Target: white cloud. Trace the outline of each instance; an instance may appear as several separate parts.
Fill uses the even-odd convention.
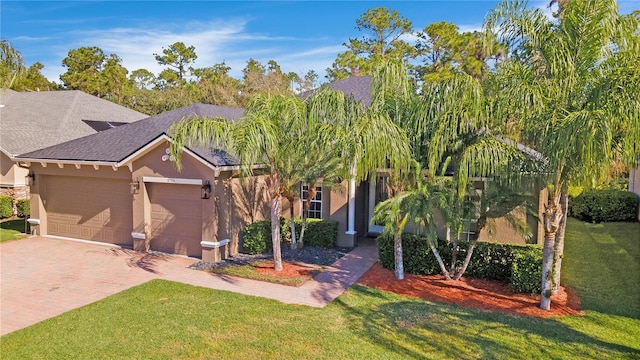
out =
[[[84,31],[71,31],[57,36],[74,40],[56,48],[51,44],[51,52],[56,54],[56,59],[50,63],[45,63],[44,75],[51,80],[59,81],[59,75],[65,71],[60,65],[70,50],[84,46],[97,46],[107,54],[117,54],[122,60],[122,65],[130,71],[143,68],[157,74],[164,68],[157,63],[153,54],[158,53],[172,44],[179,41],[188,46],[194,46],[198,57],[193,64],[194,67],[206,67],[225,61],[231,68],[231,76],[240,77],[248,59],[253,58],[265,64],[270,59],[276,60],[286,72],[292,71],[301,72],[313,69],[324,76],[324,69],[331,65],[337,53],[344,50],[342,46],[324,46],[320,39],[302,39],[293,37],[273,36],[262,33],[254,33],[247,31],[248,19],[227,19],[207,22],[192,22],[185,24],[160,24],[156,26],[122,27]]]

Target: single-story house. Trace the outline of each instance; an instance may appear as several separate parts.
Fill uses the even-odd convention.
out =
[[[222,150],[200,149],[185,149],[183,156],[183,171],[177,170],[168,152],[170,139],[167,133],[172,123],[195,117],[223,117],[232,121],[243,116],[243,109],[201,104],[195,104],[64,143],[19,155],[18,160],[32,172],[31,203],[32,229],[38,234],[112,243],[140,250],[154,250],[210,259],[238,253],[241,249],[241,231],[246,224],[269,217],[269,203],[263,190],[263,177],[240,178],[238,161]],[[383,172],[370,181],[359,184],[346,180],[339,189],[330,190],[320,186],[311,206],[310,216],[334,220],[339,223],[338,246],[354,246],[358,235],[381,232],[382,227],[370,221],[375,205],[386,198],[385,177]],[[523,237],[499,223],[498,239],[481,234],[481,239],[524,243]],[[368,82],[370,89],[370,79],[365,77],[345,80],[329,85],[343,87],[347,93],[351,81],[358,89]],[[292,204],[283,203],[283,215],[289,214],[289,206],[293,206],[296,215],[300,214],[302,206],[299,200]],[[535,238],[542,238],[540,232],[534,227]],[[441,236],[446,236],[446,229],[441,225]],[[366,92],[360,93],[362,101],[366,101]]]
[[[28,168],[21,166],[17,160],[19,155],[75,139],[126,123],[142,119],[149,116],[77,90],[66,91],[18,92],[7,89],[0,89],[0,195],[11,196],[15,200],[27,198],[29,189],[27,182],[29,173]]]

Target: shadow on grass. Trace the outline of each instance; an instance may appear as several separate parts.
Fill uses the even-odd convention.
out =
[[[0,228],[4,229],[17,231],[21,233],[29,234],[29,225],[26,220],[26,218],[14,218],[16,219],[5,220],[1,222],[0,223]]]
[[[565,247],[565,257],[563,264],[562,280],[564,284],[575,290],[581,298],[581,309],[586,310],[592,310],[602,313],[640,319],[640,282],[638,282],[638,274],[640,270],[640,223],[606,223],[594,224],[582,222],[575,219],[569,219]]]
[[[384,347],[402,357],[419,358],[430,358],[445,354],[452,358],[505,358],[534,356],[580,358],[588,355],[599,357],[640,356],[640,350],[618,344],[607,342],[584,333],[553,319],[545,319],[515,316],[411,299],[406,299],[358,285],[351,288],[352,296],[337,298],[334,303],[343,309],[349,321],[354,323],[353,329],[370,342]],[[358,298],[371,299],[372,294],[381,300],[378,304],[365,303],[357,304]]]

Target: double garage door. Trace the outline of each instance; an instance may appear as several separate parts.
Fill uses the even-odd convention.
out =
[[[47,212],[48,234],[66,237],[126,245],[131,244],[132,219],[132,198],[127,180],[75,177],[47,176],[46,183],[46,201],[44,205]]]
[[[132,245],[131,234],[133,227],[133,199],[129,187],[129,181],[109,179],[55,176],[48,176],[46,180],[46,197],[45,207],[47,212],[48,234],[52,235],[124,245]],[[144,209],[150,213],[146,217],[150,223],[150,248],[157,251],[192,256],[201,256],[202,212],[199,186],[153,183],[146,183],[146,188],[149,194],[150,208]]]

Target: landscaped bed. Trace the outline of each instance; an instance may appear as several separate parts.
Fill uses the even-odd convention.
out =
[[[458,281],[446,281],[442,275],[418,275],[406,274],[404,280],[396,281],[393,271],[382,268],[379,264],[375,264],[359,281],[360,284],[399,294],[433,301],[444,302],[461,306],[518,315],[523,315],[541,317],[548,317],[562,315],[576,315],[581,314],[579,307],[580,302],[577,294],[571,290],[561,287],[558,294],[552,297],[553,303],[551,310],[546,311],[539,308],[540,296],[528,294],[514,293],[508,283],[482,279],[462,278]]]

